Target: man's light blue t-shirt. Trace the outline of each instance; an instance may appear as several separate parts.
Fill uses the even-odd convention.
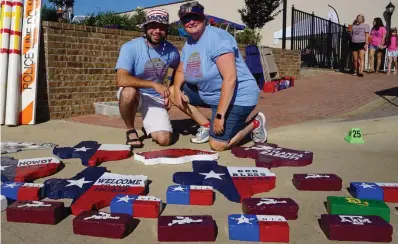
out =
[[[121,47],[120,52],[115,69],[124,69],[130,72],[131,75],[144,80],[154,81],[159,83],[163,83],[169,67],[173,69],[177,69],[180,57],[178,49],[173,45],[165,40],[160,46],[155,49],[147,45],[145,38],[141,37],[140,38],[134,39],[126,43]],[[160,97],[160,94],[151,88],[139,88],[140,92],[151,95]]]
[[[188,38],[182,50],[181,60],[184,64],[184,78],[187,83],[197,86],[201,98],[206,104],[213,105],[218,105],[220,97],[222,84],[222,77],[216,65],[216,60],[222,55],[228,53],[233,53],[235,57],[237,76],[236,86],[232,100],[230,105],[247,106],[253,106],[257,104],[259,97],[260,90],[255,79],[248,68],[239,51],[237,43],[233,36],[226,31],[212,26],[206,26],[206,30],[197,42],[193,41],[191,37]]]

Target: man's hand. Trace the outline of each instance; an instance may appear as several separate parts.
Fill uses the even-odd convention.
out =
[[[176,91],[175,89],[174,96],[174,100],[176,104],[175,105],[180,108],[184,108],[189,101],[188,97],[184,94],[179,89]]]
[[[215,133],[216,134],[218,135],[223,133],[224,131],[224,127],[225,119],[223,118],[219,119],[215,118],[213,124],[213,129]]]
[[[167,87],[162,84],[158,83],[154,83],[153,89],[154,89],[164,98],[168,98],[170,94],[168,87]]]

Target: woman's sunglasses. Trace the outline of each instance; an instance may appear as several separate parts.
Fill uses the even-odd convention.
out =
[[[203,21],[205,19],[204,16],[199,15],[195,14],[188,14],[190,15],[186,15],[180,19],[183,24],[186,24],[190,22],[191,21]]]

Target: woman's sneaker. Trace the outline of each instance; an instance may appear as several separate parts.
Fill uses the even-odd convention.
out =
[[[191,138],[191,142],[197,144],[205,143],[209,141],[209,137],[210,127],[200,126],[196,135],[194,136],[196,137]]]
[[[254,120],[257,120],[258,124],[257,128],[254,129],[251,133],[251,137],[254,143],[265,143],[267,140],[267,136],[268,136],[266,128],[266,119],[264,114],[260,112],[255,116]]]

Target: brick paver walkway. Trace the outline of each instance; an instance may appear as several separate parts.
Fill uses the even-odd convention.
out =
[[[274,93],[261,93],[261,98],[255,111],[261,111],[266,115],[267,119],[268,128],[272,128],[313,120],[322,119],[352,111],[372,101],[382,95],[384,90],[390,89],[398,86],[398,76],[387,76],[384,74],[369,74],[361,78],[347,74],[335,73],[326,73],[315,76],[306,77],[296,81],[295,87],[284,90]],[[124,122],[119,118],[113,118],[101,115],[87,115],[67,119],[76,122],[121,128],[125,128]],[[172,120],[185,120],[189,118],[173,106],[169,113]],[[136,120],[136,128],[142,128],[142,120],[138,117]],[[210,116],[212,112],[208,109],[201,109],[206,116]]]

